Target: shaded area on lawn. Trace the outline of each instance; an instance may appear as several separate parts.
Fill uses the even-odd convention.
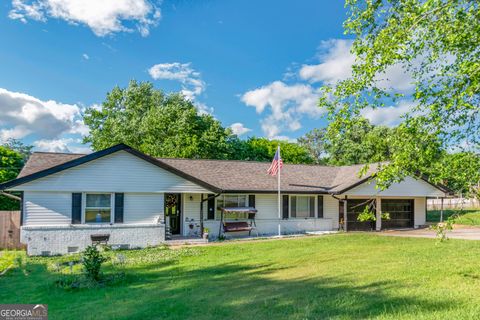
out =
[[[460,216],[456,221],[457,224],[477,226],[480,226],[480,210],[475,209],[469,210],[452,210],[444,210],[443,216],[445,220],[456,214]],[[427,222],[440,222],[440,210],[432,210],[427,212]]]
[[[386,281],[378,281],[363,285],[355,285],[350,281],[335,277],[308,279],[291,279],[281,280],[269,279],[268,275],[273,271],[279,271],[274,265],[251,266],[221,265],[203,269],[191,270],[182,267],[166,268],[169,263],[135,269],[137,275],[130,275],[126,281],[129,294],[119,299],[114,299],[116,288],[64,292],[60,289],[47,284],[39,285],[51,295],[48,300],[63,293],[63,298],[67,308],[57,309],[57,303],[52,300],[48,302],[50,310],[55,309],[60,312],[54,317],[69,318],[85,317],[98,318],[121,318],[130,319],[145,317],[168,319],[209,319],[213,318],[224,319],[233,318],[237,319],[282,318],[305,318],[345,317],[362,318],[404,312],[413,306],[421,305],[422,310],[426,312],[437,311],[452,305],[452,301],[447,300],[430,302],[420,297],[396,297],[386,293],[386,289],[393,290],[400,284]],[[88,303],[90,311],[103,310],[102,313],[86,315],[84,308],[76,309],[82,303]],[[43,266],[33,265],[32,272],[41,272]],[[34,295],[30,298],[44,301],[45,297]],[[108,299],[108,308],[104,304],[104,298]]]
[[[445,312],[454,313],[468,303],[470,298],[451,294],[451,289],[443,286],[449,283],[431,260],[440,261],[439,250],[435,250],[434,242],[423,239],[397,239],[366,235],[337,235],[321,238],[313,238],[241,244],[230,244],[199,249],[200,254],[181,257],[169,260],[145,259],[141,263],[129,266],[125,282],[110,287],[67,291],[53,284],[59,275],[46,268],[46,263],[67,258],[31,258],[26,274],[17,269],[0,279],[0,302],[5,303],[47,303],[52,318],[139,319],[302,319],[335,318],[339,319],[416,317],[437,318]],[[160,254],[154,249],[126,253],[128,258]],[[447,247],[447,258],[459,249],[464,250],[464,244],[457,248]],[[421,249],[428,248],[433,252],[424,254]],[[472,274],[468,269],[462,269],[463,274]],[[435,295],[427,295],[428,290],[433,291]],[[478,247],[472,254],[479,255]],[[416,262],[418,267],[411,271]],[[452,280],[462,276],[457,274]],[[109,266],[107,272],[113,271]]]

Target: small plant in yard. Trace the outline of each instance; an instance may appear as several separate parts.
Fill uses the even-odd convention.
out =
[[[100,253],[98,249],[95,245],[92,245],[87,247],[83,253],[82,258],[82,263],[84,268],[86,272],[86,276],[92,280],[97,281],[100,279],[100,275],[101,267],[102,263],[106,261],[106,258]]]
[[[454,215],[448,218],[445,222],[441,222],[437,224],[430,226],[430,229],[434,230],[436,233],[437,244],[445,241],[449,239],[447,235],[447,232],[453,230],[453,226],[457,217],[458,216]]]

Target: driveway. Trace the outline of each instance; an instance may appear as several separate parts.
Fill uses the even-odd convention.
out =
[[[452,239],[475,240],[480,240],[480,227],[472,227],[466,226],[456,225],[453,230],[448,232],[447,236]],[[383,231],[379,234],[387,236],[410,237],[433,238],[437,237],[435,231],[430,230],[427,228],[422,229],[416,229],[394,230]]]

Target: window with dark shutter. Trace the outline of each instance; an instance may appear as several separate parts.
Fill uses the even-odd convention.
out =
[[[289,215],[289,196],[287,195],[283,195],[282,215],[283,219],[288,219]]]
[[[115,204],[115,212],[114,210],[115,217],[114,222],[117,223],[123,223],[124,217],[124,193],[115,193],[114,206]]]
[[[215,198],[213,194],[208,194],[209,199],[208,197],[207,215],[207,219],[210,220],[214,220],[215,218]]]
[[[74,224],[81,224],[82,218],[81,220],[82,210],[82,194],[80,193],[72,193],[72,208],[71,219],[72,217],[71,223]]]
[[[324,206],[323,201],[324,197],[322,196],[318,196],[318,218],[323,218],[324,216]]]
[[[248,198],[249,207],[251,207],[255,208],[255,195],[249,195]]]

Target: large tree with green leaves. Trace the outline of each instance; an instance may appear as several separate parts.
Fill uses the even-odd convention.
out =
[[[91,107],[86,110],[84,116],[84,121],[90,130],[89,135],[84,138],[84,143],[91,143],[93,150],[100,150],[119,143],[125,143],[150,155],[160,157],[203,158],[224,159],[228,158],[229,148],[229,140],[235,138],[229,129],[224,128],[219,121],[207,114],[199,114],[193,103],[180,94],[166,94],[159,90],[154,88],[151,83],[131,81],[126,88],[115,87],[107,96],[101,107]]]
[[[298,143],[309,151],[310,155],[314,158],[316,163],[320,163],[332,165],[341,165],[364,164],[390,160],[391,154],[391,141],[395,133],[395,128],[391,128],[384,126],[378,126],[372,125],[366,118],[356,118],[346,130],[342,130],[338,135],[329,135],[326,128],[318,128],[309,132],[304,136],[298,139]]]
[[[22,154],[12,149],[6,145],[2,145],[4,146],[0,146],[0,183],[10,180],[15,179],[20,171],[24,164],[24,158]],[[20,203],[18,200],[12,199],[3,195],[0,195],[0,210],[18,210],[20,207]]]
[[[440,181],[450,169],[441,165],[444,150],[457,151],[463,149],[478,154],[480,131],[480,13],[478,1],[470,0],[374,0],[370,1],[346,0],[349,15],[344,25],[346,33],[355,36],[351,51],[356,57],[351,76],[333,85],[323,87],[324,94],[320,102],[322,106],[327,106],[330,111],[329,135],[336,136],[348,129],[365,108],[382,108],[403,99],[410,102],[412,107],[402,123],[397,129],[396,139],[392,142],[393,153],[389,164],[377,176],[378,183],[384,187],[394,181],[411,174],[428,173],[433,181]],[[411,76],[414,87],[411,92],[399,91],[388,85],[386,74],[392,68],[400,68]],[[476,185],[480,177],[477,171],[466,184]],[[478,157],[464,157],[461,161],[468,161],[474,168]]]
[[[271,161],[275,153],[278,146],[280,146],[282,159],[285,163],[298,164],[310,164],[315,162],[315,160],[309,153],[307,149],[297,143],[285,141],[271,140],[264,138],[252,137],[244,141],[239,140],[231,146],[237,149],[237,153],[232,153],[231,159],[259,161]]]

